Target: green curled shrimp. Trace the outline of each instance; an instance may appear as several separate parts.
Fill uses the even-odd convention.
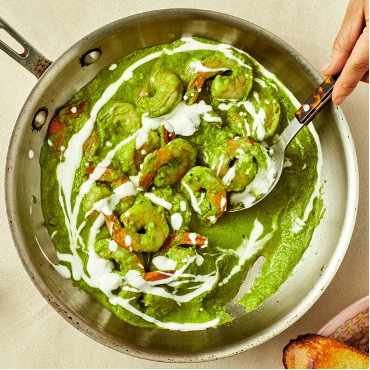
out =
[[[221,215],[226,211],[227,205],[227,200],[226,191],[220,179],[212,169],[200,166],[196,166],[191,169],[183,178],[181,181],[181,190],[191,203],[194,210],[197,213],[200,220],[210,225],[214,224]]]
[[[114,241],[110,239],[101,239],[94,244],[94,249],[98,256],[104,259],[112,261],[114,263],[114,267],[113,272],[125,278],[125,277],[128,272],[133,270],[138,272],[141,277],[145,278],[145,271],[142,262],[138,256],[134,253],[120,246]],[[125,286],[129,285],[127,281],[126,284],[122,286],[118,295],[119,296],[125,299],[129,299],[134,298],[138,299],[143,294],[140,292],[135,292],[129,289],[125,289]]]
[[[130,181],[129,177],[119,171],[113,169],[107,168],[104,173],[91,188],[89,192],[85,196],[83,204],[84,208],[84,212],[89,215],[89,218],[96,218],[97,214],[97,211],[93,209],[95,203],[107,197],[112,195],[115,189],[126,183]],[[115,207],[115,212],[119,214],[122,213],[133,205],[135,201],[135,195],[127,195],[120,199],[118,203]],[[84,169],[88,175],[88,176],[94,172],[95,167],[89,166]]]
[[[107,168],[102,176],[94,183],[89,191],[84,198],[83,203],[83,209],[85,214],[91,219],[95,219],[98,215],[98,211],[94,209],[94,204],[105,198],[109,197],[113,194],[115,189],[116,189],[130,180],[126,175],[120,172],[113,169]],[[115,211],[120,214],[133,205],[135,201],[135,195],[127,195],[119,200],[115,207]],[[85,168],[85,170],[89,177],[94,171],[96,167],[89,166]]]
[[[150,118],[158,117],[169,113],[179,104],[182,99],[183,91],[182,81],[174,73],[164,70],[158,70],[151,78],[151,89],[154,93],[153,96],[142,96],[137,103],[137,109],[139,114],[147,113]]]
[[[101,239],[94,244],[94,250],[101,258],[111,260],[115,262],[119,265],[119,270],[116,271],[123,276],[130,270],[135,270],[139,272],[143,277],[145,272],[143,264],[139,257],[133,252],[118,245],[114,240],[108,239]]]
[[[156,186],[164,186],[177,184],[188,171],[191,168],[195,165],[197,151],[187,140],[180,138],[176,138],[166,145],[147,156],[146,160],[144,161],[139,180],[139,186],[144,192],[148,189],[152,183]]]
[[[161,206],[166,209],[168,223],[174,231],[187,231],[191,222],[192,212],[187,200],[183,194],[168,186],[169,187],[156,187],[149,192],[144,193],[145,197],[150,199],[153,204]]]
[[[196,102],[206,80],[216,75],[211,84],[211,97],[215,99],[229,99],[241,101],[247,99],[253,85],[253,68],[242,54],[237,52],[230,53],[227,55],[221,52],[216,52],[202,61],[201,64],[195,64],[195,71],[193,77],[189,83],[185,94],[187,104],[192,104]],[[224,75],[225,70],[232,73],[229,75]]]
[[[260,100],[258,93],[255,91],[247,101],[238,103],[228,110],[227,117],[227,121],[234,132],[239,135],[245,136],[260,142],[273,136],[276,132],[280,122],[281,112],[280,104],[270,93],[262,100]]]
[[[143,202],[134,205],[120,216],[120,221],[114,213],[104,215],[108,229],[112,235],[112,239],[118,243],[121,246],[131,251],[138,252],[151,252],[159,250],[170,233],[169,227],[166,220],[165,214],[163,210],[158,209],[149,203]]]
[[[84,214],[88,214],[89,219],[95,219],[98,217],[99,213],[98,211],[93,209],[95,203],[105,198],[110,196],[112,193],[112,191],[106,184],[94,183],[91,188],[84,198],[83,201],[83,208]]]
[[[141,118],[137,112],[136,107],[132,104],[124,102],[117,102],[110,105],[104,106],[99,112],[97,116],[97,126],[99,135],[103,143],[118,136],[122,139],[129,137],[142,127]]]
[[[139,174],[141,164],[143,163],[146,156],[151,153],[160,148],[161,144],[161,139],[155,131],[149,131],[147,140],[140,148],[136,149],[136,139],[130,141],[126,143],[119,149],[118,156],[121,166],[122,170],[126,173],[131,176]]]
[[[238,192],[243,190],[256,176],[259,166],[266,169],[267,167],[266,157],[262,151],[261,146],[256,142],[247,138],[234,138],[226,142],[219,148],[215,152],[211,161],[211,167],[220,178],[227,191],[233,191]]]

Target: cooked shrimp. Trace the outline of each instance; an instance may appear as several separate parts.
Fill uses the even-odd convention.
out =
[[[227,200],[226,191],[220,179],[212,169],[205,167],[198,166],[192,168],[184,177],[181,181],[181,188],[183,192],[191,202],[194,211],[198,213],[198,217],[204,222],[211,225],[215,223],[220,216],[226,211],[227,205]]]
[[[140,97],[137,105],[137,109],[140,114],[148,113],[149,117],[158,117],[171,112],[179,103],[182,100],[183,88],[181,81],[175,74],[165,70],[158,70],[151,78],[151,87],[155,94],[151,97],[147,96]]]
[[[61,110],[57,116],[53,118],[49,125],[48,132],[48,138],[53,144],[55,154],[59,157],[67,145],[70,135],[79,130],[86,120],[86,115],[84,112],[88,110],[89,102],[86,98],[73,106],[69,106]],[[83,147],[84,155],[89,149],[88,144]],[[87,142],[91,141],[91,136],[87,141]],[[97,141],[95,139],[95,144]]]
[[[196,256],[195,246],[208,246],[208,239],[204,236],[195,233],[185,232],[181,232],[171,235],[166,241],[160,250],[154,254],[149,267],[153,270],[160,270],[158,271],[154,271],[149,273],[153,280],[159,280],[168,278],[186,263],[186,260],[190,257]],[[172,260],[171,264],[175,264],[175,268],[171,275],[171,270],[162,270],[154,264],[157,257],[168,257]],[[187,270],[188,274],[190,271],[188,268]]]
[[[94,184],[88,193],[85,197],[84,204],[84,209],[85,213],[92,209],[94,203],[112,194],[114,190],[128,181],[130,181],[129,177],[124,174],[120,174],[118,171],[108,168],[107,168],[104,173],[97,181],[100,182],[105,182],[111,185],[112,190],[105,186],[101,185]],[[122,198],[116,206],[115,210],[118,214],[122,213],[133,205],[135,200],[135,195],[130,195]],[[94,173],[95,167],[91,166],[86,167],[85,171],[90,174]],[[91,212],[92,217],[96,216],[96,212]]]
[[[164,212],[159,210],[148,203],[143,203],[139,204],[136,204],[126,211],[121,217],[124,228],[114,213],[109,215],[105,214],[106,223],[113,239],[120,245],[125,248],[135,252],[150,252],[159,250],[169,234],[169,229]]]
[[[168,251],[170,248],[181,245],[188,245],[192,246],[196,245],[199,246],[208,245],[208,240],[206,237],[196,233],[190,232],[182,232],[171,235],[165,242],[160,250],[163,251]]]
[[[198,66],[198,71],[189,83],[185,94],[187,104],[192,104],[197,100],[200,93],[206,80],[215,75],[227,71],[231,71],[231,75],[217,75],[211,85],[211,97],[218,99],[226,99],[245,100],[252,88],[253,84],[253,68],[247,63],[246,59],[242,54],[238,53],[233,54],[228,57],[223,52],[215,52],[213,55],[203,60],[200,69]]]
[[[62,147],[65,146],[68,140],[67,138],[67,134],[65,131],[65,124],[60,121],[59,116],[55,116],[50,123],[48,130],[48,140],[49,140],[53,143],[54,151],[58,158],[62,153]]]
[[[102,239],[95,243],[94,246],[95,252],[102,258],[106,259],[113,260],[118,263],[120,268],[118,273],[121,275],[125,275],[128,271],[133,270],[139,271],[143,276],[145,272],[143,264],[139,257],[135,253],[120,246],[110,239]]]
[[[143,166],[139,180],[139,186],[144,192],[148,189],[153,181],[155,186],[160,186],[173,185],[179,182],[184,175],[195,165],[196,159],[196,149],[187,141],[181,138],[177,138],[148,156],[143,164]]]
[[[108,105],[99,111],[97,118],[97,125],[99,133],[103,142],[108,141],[111,137],[115,137],[118,135],[123,139],[128,137],[135,133],[142,125],[140,115],[136,112],[136,107],[132,104],[124,102],[117,102],[111,105]]]
[[[121,174],[117,171],[113,169],[107,168],[106,168],[104,173],[103,174],[97,181],[103,182],[107,182],[112,183],[113,187],[114,188],[115,188],[121,185],[130,180],[128,176],[124,174]],[[89,166],[85,168],[85,170],[88,174],[92,174],[94,171],[96,167],[92,166]]]
[[[161,206],[166,209],[166,215],[168,222],[171,226],[174,231],[184,231],[188,230],[189,225],[191,221],[192,213],[187,200],[183,194],[170,187],[157,187],[148,192],[144,193],[145,197],[150,199],[153,204]]]
[[[87,158],[85,159],[89,160],[96,155],[97,152],[100,146],[100,137],[98,133],[96,128],[94,126],[94,128],[87,140],[85,142],[83,146],[83,153]]]
[[[94,204],[95,203],[102,199],[110,196],[112,192],[108,187],[103,184],[94,184],[84,198],[83,203],[83,210],[85,214],[88,214],[89,219],[96,219],[99,213],[97,210],[93,210]]]
[[[257,100],[259,95],[254,93],[254,97],[245,102],[238,103],[227,112],[227,120],[235,134],[246,136],[257,141],[262,141],[274,135],[279,125],[281,113],[281,108],[279,102],[273,97],[268,97],[262,101]]]
[[[149,131],[147,140],[140,148],[136,149],[136,140],[132,140],[123,145],[120,149],[118,155],[120,162],[122,170],[129,175],[136,175],[139,173],[141,164],[144,162],[144,158],[149,154],[153,152],[160,147],[161,141],[157,133],[153,131]]]
[[[175,139],[176,139],[176,134],[172,125],[168,122],[165,123],[165,124],[160,127],[160,130],[159,128],[163,141],[163,145],[165,145],[169,143],[171,141]]]
[[[254,178],[258,169],[258,165],[264,168],[267,166],[265,157],[259,144],[251,139],[243,138],[235,138],[228,141],[216,151],[211,161],[211,167],[222,180],[222,182],[227,191],[242,191]]]

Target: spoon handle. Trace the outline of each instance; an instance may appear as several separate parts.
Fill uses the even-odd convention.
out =
[[[301,124],[306,125],[312,121],[313,119],[330,99],[333,91],[334,85],[340,74],[332,76],[328,76],[322,83],[313,93],[301,107],[296,111],[295,115],[297,119]]]

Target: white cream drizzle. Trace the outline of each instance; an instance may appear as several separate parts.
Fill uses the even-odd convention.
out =
[[[180,210],[183,212],[185,212],[187,208],[187,203],[185,201],[181,201],[180,204]]]
[[[236,167],[235,165],[229,168],[229,169],[222,179],[222,181],[223,185],[228,186],[229,186],[231,182],[234,178],[236,173]]]
[[[219,159],[218,164],[217,162],[217,167],[215,164],[212,169],[215,170],[216,174],[219,175],[224,161],[224,155],[222,154]]]
[[[254,78],[254,81],[261,85],[262,88],[263,86],[263,88],[267,86],[265,81],[261,79],[257,78]]]
[[[208,113],[209,112],[205,112],[202,117],[205,121],[210,123],[215,122],[223,123],[222,122],[222,121],[221,117],[217,116],[213,116]]]
[[[149,192],[145,192],[144,195],[145,196],[150,199],[153,203],[157,204],[168,210],[171,210],[173,206],[172,203],[171,203],[167,201],[162,198],[158,197],[153,193]]]
[[[118,247],[118,244],[113,240],[112,239],[109,243],[109,250],[113,252],[116,252]]]
[[[205,194],[206,193],[202,193],[200,198],[198,202],[193,192],[189,186],[184,182],[182,182],[182,184],[186,189],[188,192],[191,199],[191,203],[194,210],[195,211],[199,214],[202,214],[202,212],[200,208],[200,206],[203,201]]]
[[[284,161],[283,168],[290,167],[291,167],[293,163],[287,158],[285,158]]]
[[[35,239],[41,251],[45,258],[56,270],[59,274],[65,278],[71,278],[71,273],[67,266],[59,264],[55,264],[51,262],[51,261],[45,253],[42,248],[39,242],[37,237],[35,235]],[[58,253],[57,254],[58,256]]]
[[[175,213],[171,215],[171,225],[174,230],[178,230],[182,227],[183,219],[181,214],[179,213]]]
[[[193,70],[194,73],[203,72],[223,72],[228,70],[228,68],[218,68],[212,69],[205,66],[199,61],[194,61],[189,63],[189,67]]]
[[[146,124],[148,128],[147,134],[148,132],[155,127],[159,127],[168,123],[170,123],[176,135],[189,136],[193,135],[199,126],[201,122],[200,116],[204,115],[213,110],[212,106],[208,105],[202,100],[198,104],[188,105],[182,100],[175,108],[173,111],[168,114],[155,118],[150,118],[147,114],[143,115],[143,125]],[[141,145],[136,145],[137,149],[146,142],[147,138],[147,135],[142,137],[140,143]],[[213,122],[217,122],[222,119],[218,117],[209,117]]]
[[[259,107],[259,109],[257,113],[253,103],[248,101],[244,101],[246,102],[240,102],[241,104],[238,103],[237,105],[243,105],[244,107],[247,111],[253,118],[252,133],[256,134],[258,139],[258,141],[263,141],[266,135],[266,131],[264,126],[266,117],[266,113],[262,107]],[[247,120],[245,120],[246,129],[249,129],[249,126]]]
[[[197,237],[195,233],[190,233],[188,236],[191,241],[193,244],[194,245],[196,245],[196,237]]]
[[[177,262],[172,259],[168,258],[164,256],[157,256],[152,259],[152,262],[157,269],[160,270],[175,270],[177,266]]]

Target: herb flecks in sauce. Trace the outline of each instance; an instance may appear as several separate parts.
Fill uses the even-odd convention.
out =
[[[246,53],[231,46],[197,38],[185,38],[172,43],[134,52],[103,70],[71,100],[51,122],[48,139],[42,149],[40,160],[42,171],[42,205],[46,224],[58,252],[60,264],[54,266],[61,275],[72,279],[120,318],[134,325],[179,330],[200,330],[232,320],[223,308],[237,295],[247,311],[252,311],[278,290],[300,260],[321,217],[322,203],[320,196],[321,151],[314,129],[304,128],[292,142],[286,153],[288,160],[279,183],[266,199],[249,209],[235,213],[223,213],[228,203],[244,199],[243,191],[257,195],[272,177],[270,158],[264,148],[272,145],[295,113],[296,100],[280,81]],[[261,256],[265,258],[259,274],[245,294],[237,293],[252,266]]]

